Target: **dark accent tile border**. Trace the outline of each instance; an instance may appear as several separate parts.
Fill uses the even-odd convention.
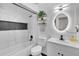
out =
[[[28,28],[28,24],[26,23],[12,22],[10,21],[4,21],[0,20],[0,31],[9,30],[27,30]]]

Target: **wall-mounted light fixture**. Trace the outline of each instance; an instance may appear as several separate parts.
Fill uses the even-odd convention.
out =
[[[68,9],[66,8],[70,5],[68,4],[62,4],[54,8],[55,11],[63,11],[64,9]]]

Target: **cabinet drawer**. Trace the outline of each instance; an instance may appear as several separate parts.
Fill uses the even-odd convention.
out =
[[[60,52],[66,56],[79,56],[79,49],[67,46],[63,45],[58,45],[58,48],[63,52]]]

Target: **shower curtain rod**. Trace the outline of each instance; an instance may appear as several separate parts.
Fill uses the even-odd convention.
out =
[[[17,6],[21,8],[34,14],[36,14],[38,13],[34,11],[28,7],[24,8],[26,7],[20,6],[23,4],[19,3],[20,4],[16,3],[12,3],[12,4]]]

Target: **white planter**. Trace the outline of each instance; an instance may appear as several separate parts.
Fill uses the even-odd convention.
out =
[[[41,32],[44,32],[46,28],[46,24],[40,23],[39,22],[39,27]]]
[[[38,22],[39,28],[41,32],[44,32],[46,28],[46,17],[44,17],[42,21],[41,18],[38,18]]]

